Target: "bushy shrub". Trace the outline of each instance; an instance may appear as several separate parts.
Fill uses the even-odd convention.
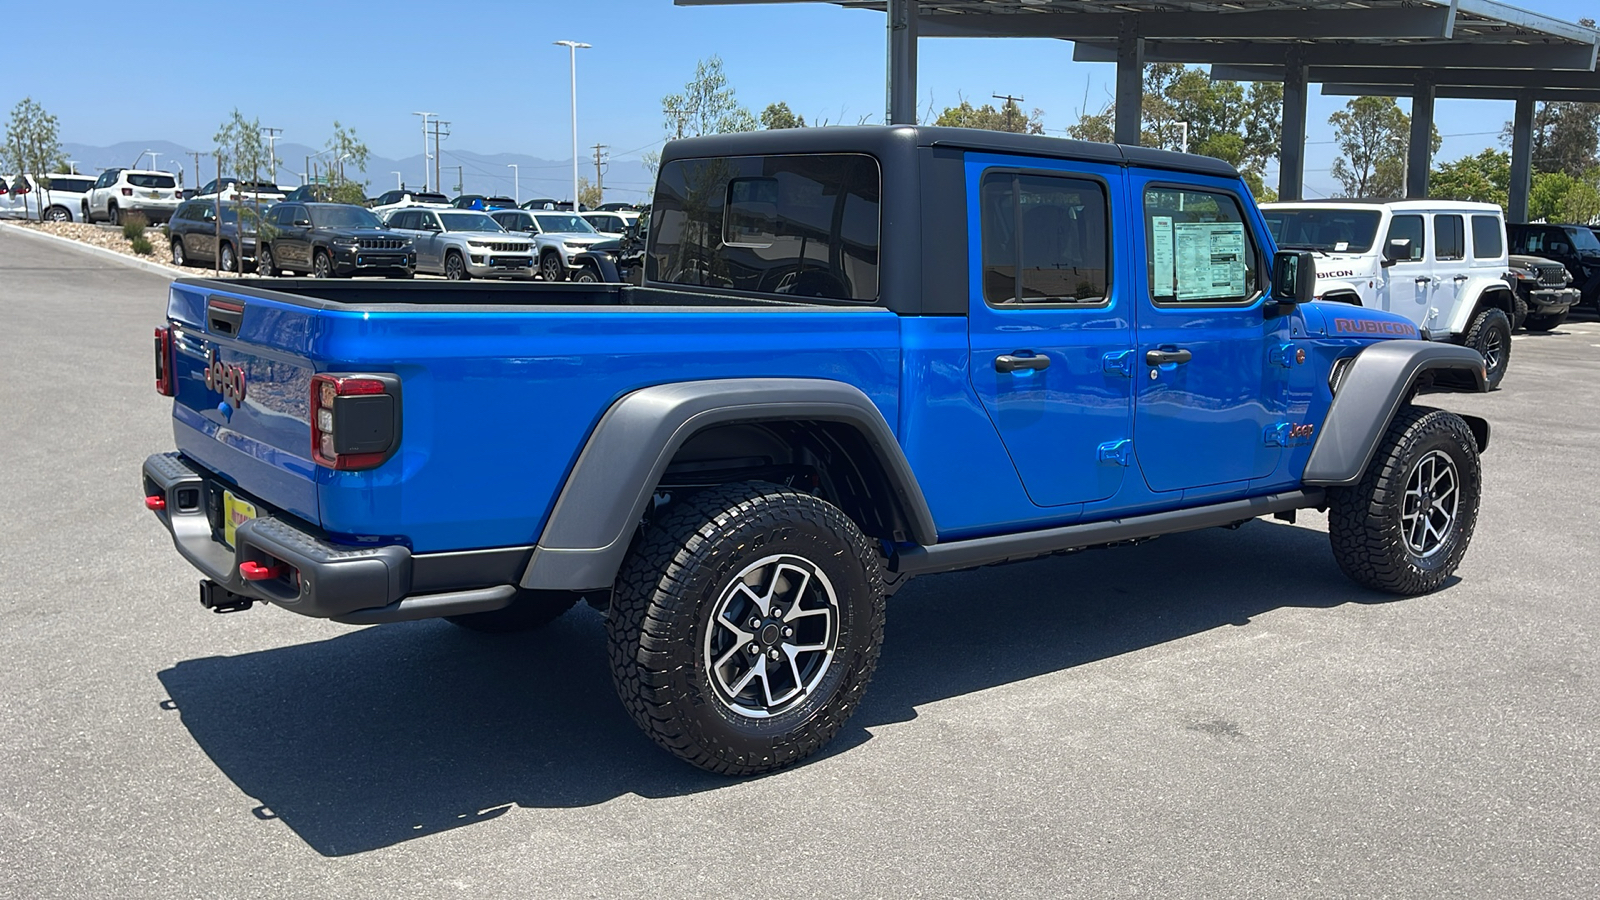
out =
[[[153,245],[151,241],[142,234],[133,236],[130,240],[130,246],[134,253],[143,256],[149,256],[153,251]]]
[[[123,236],[131,241],[142,237],[148,225],[148,221],[143,214],[135,212],[125,216],[121,227]]]

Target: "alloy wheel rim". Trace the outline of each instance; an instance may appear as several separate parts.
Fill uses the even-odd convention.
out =
[[[1494,330],[1487,336],[1483,353],[1487,367],[1492,370],[1499,367],[1503,349],[1502,342],[1502,337],[1498,330]]]
[[[546,281],[552,281],[558,280],[559,274],[559,270],[558,265],[554,257],[546,257],[543,264],[543,273]]]
[[[1460,477],[1454,460],[1441,450],[1432,450],[1418,461],[1408,478],[1403,496],[1401,522],[1403,539],[1409,551],[1419,558],[1426,559],[1440,552],[1452,534],[1459,510],[1460,494]]]
[[[840,611],[838,594],[824,572],[815,563],[794,554],[774,554],[751,563],[732,578],[715,603],[703,645],[703,662],[715,696],[731,711],[746,718],[763,719],[785,713],[809,699],[832,667],[838,644]]]

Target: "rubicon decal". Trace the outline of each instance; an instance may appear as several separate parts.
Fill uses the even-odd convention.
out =
[[[1410,323],[1363,319],[1341,318],[1334,318],[1334,329],[1335,333],[1382,335],[1413,338],[1417,336],[1417,329]]]
[[[246,377],[243,367],[222,365],[213,347],[208,356],[208,363],[205,373],[205,382],[208,389],[219,392],[236,408],[242,406],[246,395]]]

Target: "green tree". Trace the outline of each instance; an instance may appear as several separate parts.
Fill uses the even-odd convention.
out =
[[[214,136],[220,169],[233,169],[233,176],[241,180],[259,181],[261,170],[269,165],[269,158],[259,119],[246,119],[235,107],[229,119],[223,122]],[[218,176],[226,177],[226,170]]]
[[[1073,139],[1108,143],[1114,142],[1115,111],[1113,104],[1107,104],[1098,113],[1080,112],[1078,121],[1066,129],[1067,136]]]
[[[1528,213],[1531,221],[1571,222],[1586,223],[1600,218],[1600,168],[1596,168],[1576,177],[1565,172],[1534,172],[1531,182]]]
[[[1508,205],[1510,179],[1510,155],[1504,150],[1487,149],[1474,156],[1465,156],[1452,162],[1442,163],[1429,174],[1429,195],[1434,198],[1495,203],[1503,207]]]
[[[989,103],[975,109],[970,102],[962,98],[958,106],[944,108],[933,124],[942,126],[973,128],[1014,133],[1043,134],[1043,111],[1036,108],[1030,114],[1024,113],[1015,101],[1009,99],[998,109]]]
[[[720,56],[714,55],[698,62],[695,77],[686,84],[683,93],[663,96],[662,105],[666,133],[669,139],[714,134],[753,131],[760,127],[757,119],[737,101],[735,89],[729,85]]]
[[[770,130],[806,127],[806,123],[803,116],[795,114],[788,106],[786,102],[780,101],[769,105],[761,112],[760,121],[763,128]]]
[[[60,148],[58,120],[30,97],[26,97],[14,107],[5,126],[4,147],[0,149],[0,161],[9,169],[21,175],[28,174],[37,182],[36,188],[48,190],[49,182],[48,173],[62,165],[64,158]],[[36,208],[41,208],[46,204],[36,204]]]
[[[364,204],[368,182],[346,176],[348,171],[364,171],[370,155],[369,148],[357,137],[354,127],[346,128],[336,119],[333,124],[333,134],[324,146],[332,161],[329,166],[328,182],[333,202]]]

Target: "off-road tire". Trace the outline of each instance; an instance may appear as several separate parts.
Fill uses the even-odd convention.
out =
[[[1564,310],[1558,313],[1542,314],[1530,313],[1525,320],[1525,328],[1531,332],[1548,332],[1561,325],[1566,320],[1569,310]]]
[[[176,239],[170,242],[171,257],[173,265],[180,267],[186,267],[188,263],[182,241],[181,239]]]
[[[1529,306],[1526,300],[1522,296],[1513,294],[1513,314],[1511,318],[1512,331],[1515,331],[1523,328],[1529,313]]]
[[[280,270],[277,266],[270,244],[263,244],[258,251],[257,274],[263,277],[276,277],[280,274]]]
[[[1358,584],[1371,589],[1409,596],[1432,592],[1454,573],[1471,542],[1480,501],[1481,471],[1476,441],[1465,421],[1450,412],[1407,405],[1396,414],[1360,481],[1353,486],[1329,489],[1329,533],[1334,556],[1341,570]],[[1407,488],[1420,463],[1437,449],[1453,462],[1459,494],[1452,522],[1436,550],[1424,557],[1412,550],[1403,531]]]
[[[591,263],[584,263],[573,277],[572,280],[577,283],[601,283],[603,280],[600,273],[595,265]]]
[[[500,634],[522,632],[543,627],[558,618],[574,606],[580,596],[569,592],[521,590],[509,605],[498,610],[445,617],[447,621],[466,629],[483,633]]]
[[[1462,341],[1463,345],[1476,350],[1485,357],[1488,386],[1490,390],[1497,388],[1505,376],[1511,353],[1511,322],[1502,310],[1491,308],[1480,311]],[[1490,362],[1492,353],[1494,362]]]
[[[767,773],[807,758],[827,744],[857,708],[873,674],[880,651],[885,617],[883,575],[878,552],[852,521],[836,507],[816,497],[766,482],[745,482],[706,489],[674,502],[634,543],[614,585],[607,623],[608,649],[614,683],[625,708],[653,741],[683,760],[714,773],[743,776]],[[709,657],[711,618],[734,592],[738,577],[752,566],[778,556],[801,559],[823,574],[836,602],[836,638],[831,660],[811,689],[763,719],[736,711],[718,690],[704,660]]]

